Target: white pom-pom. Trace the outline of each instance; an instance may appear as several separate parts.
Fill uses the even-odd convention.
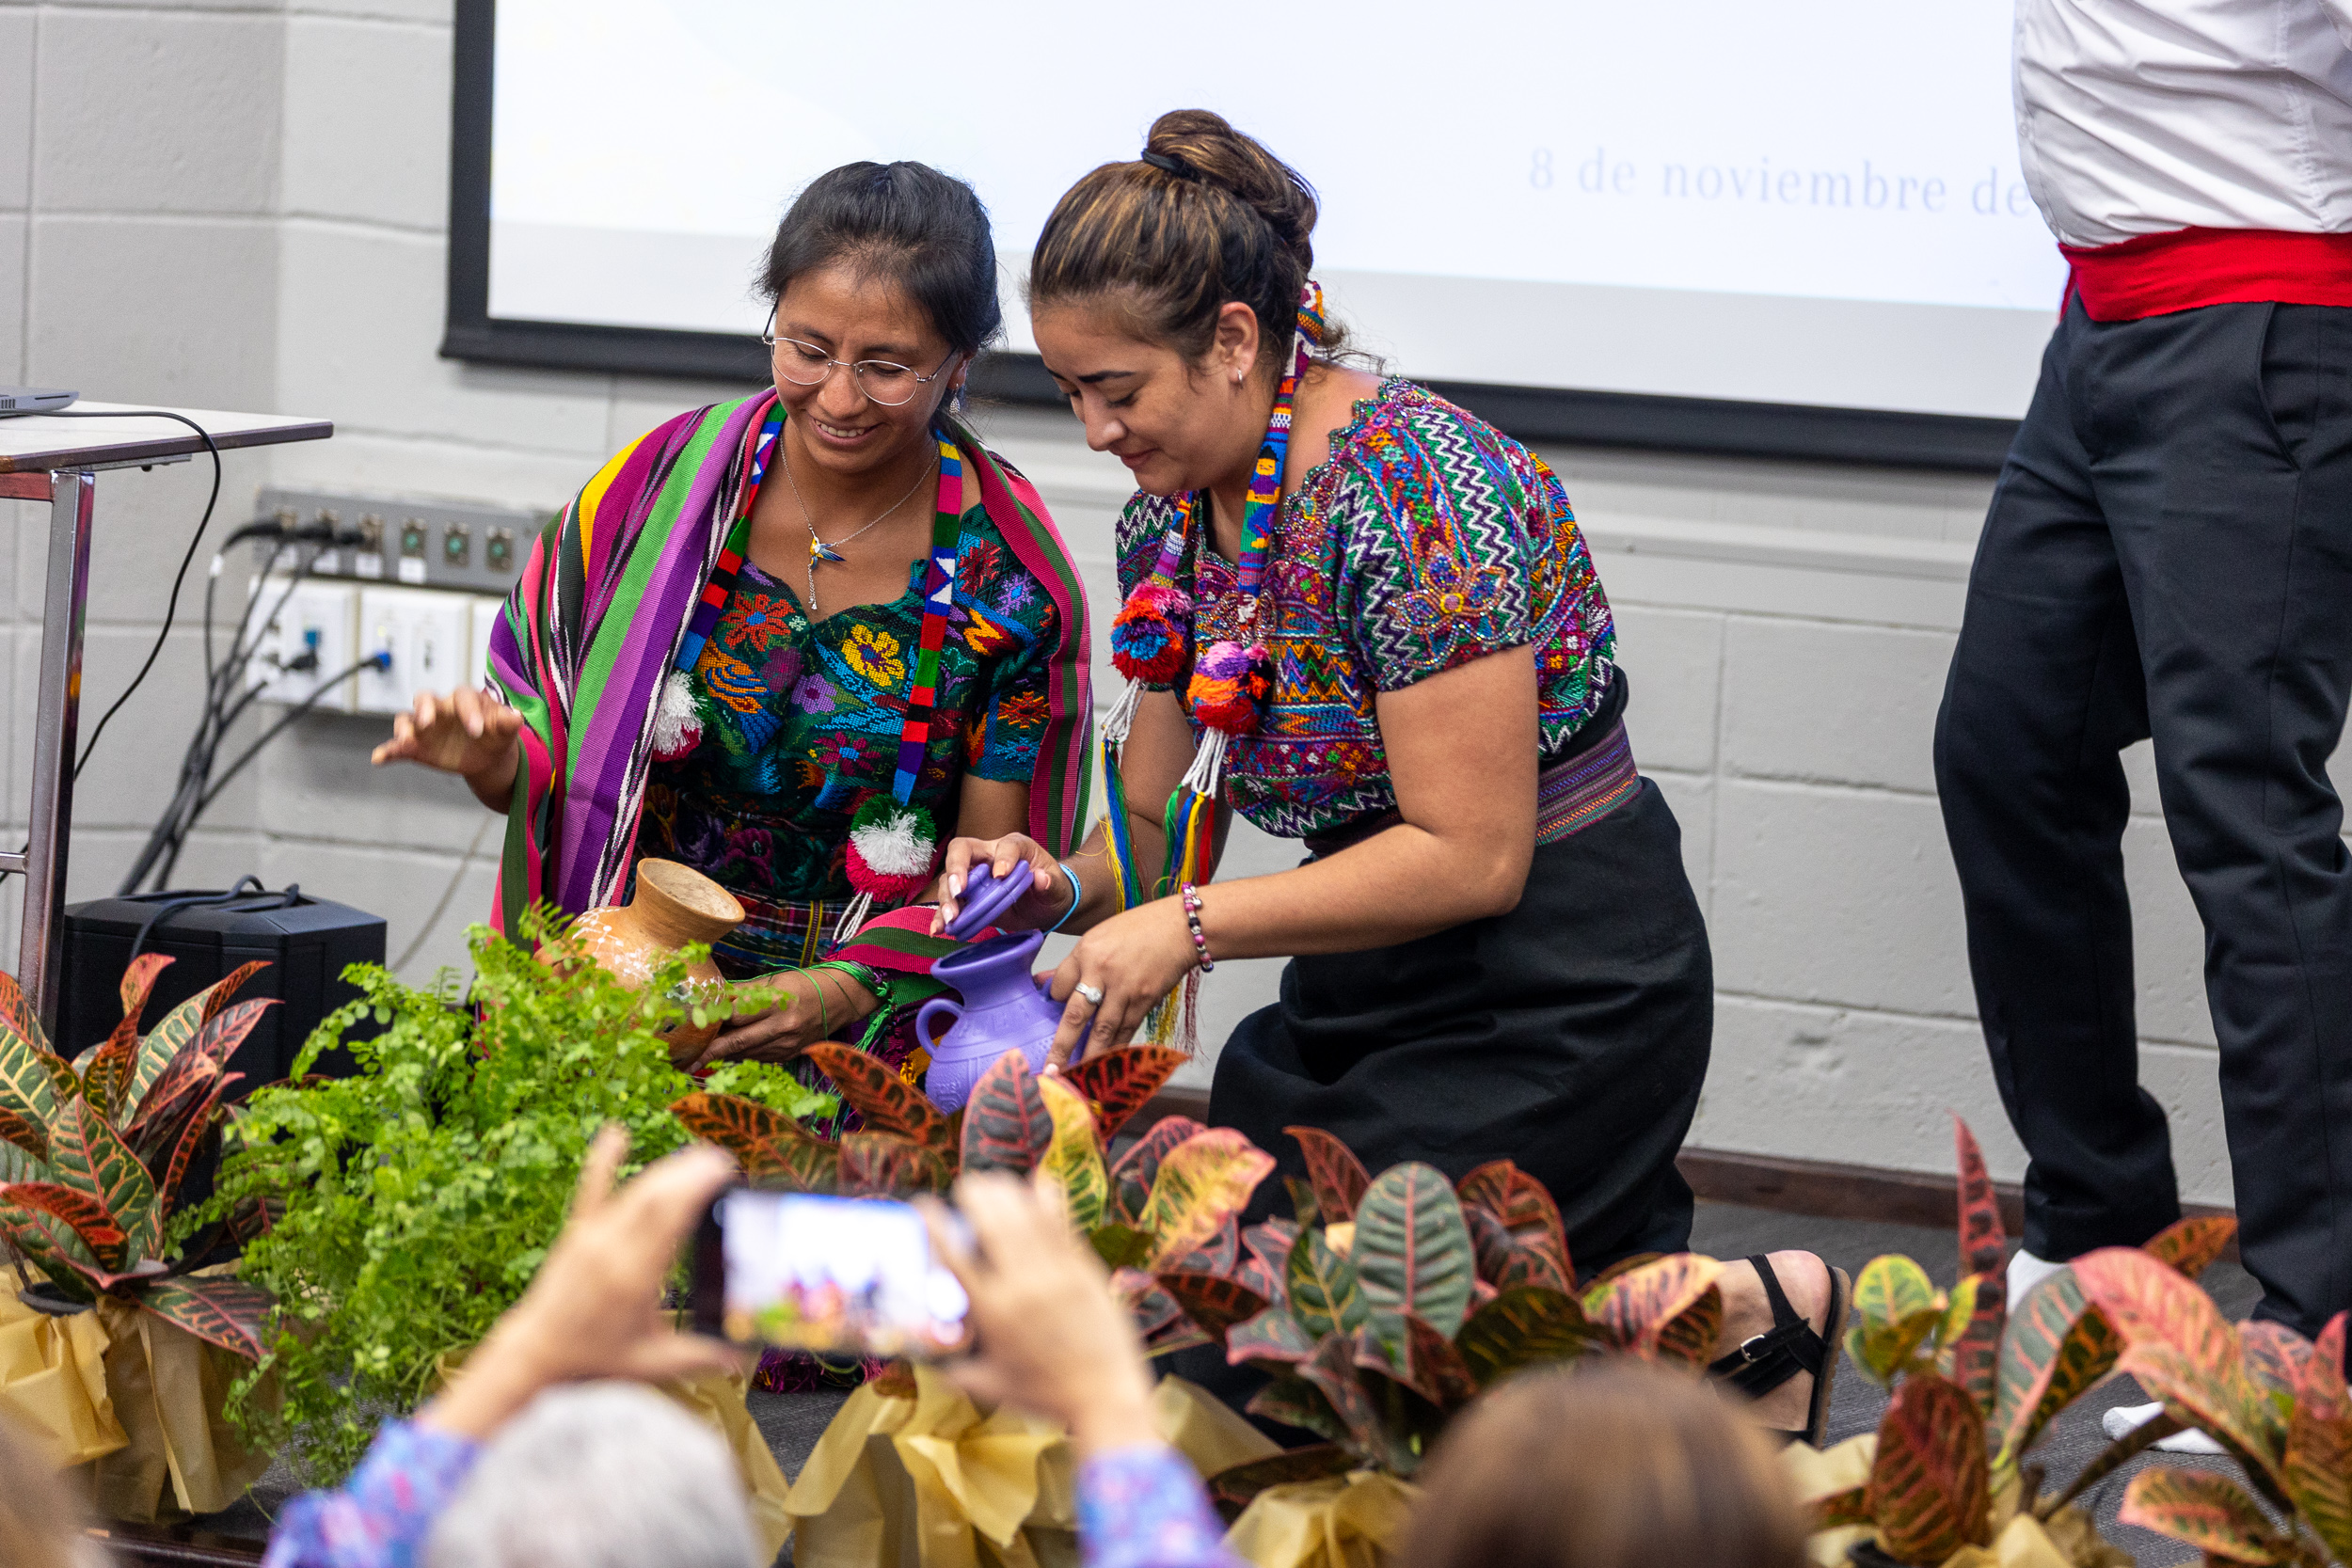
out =
[[[935,849],[923,816],[914,810],[902,810],[887,814],[878,823],[853,828],[850,835],[860,856],[873,872],[892,879],[928,876]]]
[[[702,724],[689,676],[682,671],[671,670],[662,683],[654,720],[652,742],[655,756],[660,761],[675,761],[689,754],[702,739]]]

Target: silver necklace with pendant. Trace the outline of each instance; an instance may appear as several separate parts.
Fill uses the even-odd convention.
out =
[[[809,556],[806,567],[807,595],[807,615],[812,624],[820,617],[814,570],[820,562],[844,562],[846,559],[839,549],[891,515],[918,491],[935,468],[935,463],[927,466],[913,486],[885,511],[865,525],[831,544],[822,540],[816,531],[811,514],[791,469],[787,451],[783,451],[779,443],[779,453],[786,477],[803,515],[803,525],[809,535]]]

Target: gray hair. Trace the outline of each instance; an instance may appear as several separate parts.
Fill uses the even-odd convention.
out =
[[[641,1385],[608,1381],[546,1391],[496,1435],[428,1537],[423,1559],[426,1568],[764,1568],[732,1455],[716,1434],[673,1402]]]

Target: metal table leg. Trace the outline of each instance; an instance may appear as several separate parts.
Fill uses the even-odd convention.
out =
[[[24,880],[18,981],[54,1040],[62,983],[63,916],[81,680],[95,474],[86,470],[56,470],[45,476],[52,508],[40,660],[40,680],[34,737],[31,811],[26,847],[21,854],[0,854],[0,869],[20,869]],[[0,491],[32,499],[24,488],[9,486]]]

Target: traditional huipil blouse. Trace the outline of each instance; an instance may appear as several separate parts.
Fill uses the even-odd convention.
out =
[[[1535,652],[1542,752],[1547,760],[1562,755],[1609,700],[1615,657],[1613,618],[1564,490],[1544,461],[1482,420],[1413,383],[1392,378],[1354,406],[1353,417],[1279,513],[1263,610],[1272,683],[1256,733],[1232,738],[1225,764],[1224,800],[1265,832],[1293,839],[1334,835],[1391,812],[1397,803],[1378,730],[1375,697],[1501,650],[1532,643]],[[1124,510],[1117,534],[1122,595],[1150,573],[1175,513],[1175,500],[1137,493]],[[1234,567],[1202,544],[1197,528],[1177,582],[1200,608],[1192,645],[1232,635],[1213,608],[1233,586]]]
[[[844,863],[850,817],[864,799],[891,785],[923,615],[922,580],[929,561],[917,559],[898,599],[843,610],[811,626],[794,591],[746,560],[725,608],[691,675],[702,736],[687,756],[654,763],[637,840],[639,854],[681,860],[714,879],[744,903],[750,918],[718,950],[721,963],[754,974],[814,962],[832,918],[852,895]],[[1029,784],[1049,725],[1051,660],[1061,636],[1057,608],[1004,541],[981,504],[964,513],[930,734],[913,796],[948,837],[954,833],[962,777]]]
[[[840,902],[842,800],[888,786],[910,684],[920,594],[845,612],[809,627],[789,590],[746,566],[694,673],[705,734],[692,753],[667,767],[654,762],[658,694],[740,507],[755,434],[776,403],[773,391],[677,416],[618,452],[540,534],[493,633],[487,677],[525,721],[495,917],[509,931],[525,905],[544,901],[571,915],[623,899],[637,853],[658,847],[750,896],[754,928],[719,956],[738,974],[836,956],[923,980],[898,1002],[920,999],[930,960],[954,945],[928,935],[928,910],[881,914],[834,953],[821,905]],[[959,424],[947,424],[983,499],[963,520],[941,712],[953,715],[927,752],[920,784],[947,807],[936,819],[952,832],[954,787],[964,768],[1029,783],[1029,834],[1068,854],[1085,823],[1091,717],[1084,600],[1077,573],[1033,488]]]

